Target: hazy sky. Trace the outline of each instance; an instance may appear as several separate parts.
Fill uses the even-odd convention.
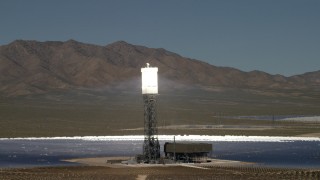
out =
[[[105,45],[119,40],[123,40],[133,44],[157,48],[164,48],[184,56],[208,62],[213,65],[234,67],[244,71],[261,70],[273,74],[292,75],[312,71],[320,70],[320,0],[15,0],[14,0],[0,0],[0,45],[7,44],[17,39],[45,41],[49,40],[64,41],[70,39],[93,44]]]

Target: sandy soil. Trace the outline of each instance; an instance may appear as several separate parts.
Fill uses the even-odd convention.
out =
[[[305,134],[297,135],[297,137],[320,137],[320,133],[307,133]]]
[[[82,180],[87,179],[103,179],[120,180],[124,179],[129,180],[151,180],[155,179],[159,180],[166,179],[198,180],[233,179],[272,179],[270,180],[279,179],[320,179],[320,170],[310,169],[286,169],[270,168],[255,166],[240,166],[236,167],[232,166],[231,167],[219,166],[208,166],[205,168],[197,168],[181,166],[149,167],[143,167],[135,168],[131,167],[117,168],[94,166],[76,166],[74,167],[46,167],[38,168],[16,169],[0,169],[0,179],[32,179],[36,180],[44,179],[48,180],[65,179],[78,179]]]
[[[245,166],[254,165],[254,163],[227,160],[213,159],[207,159],[211,161],[212,162],[200,163],[195,163],[197,164],[192,163],[184,164],[186,163],[168,164],[133,164],[119,163],[122,161],[126,161],[132,159],[131,157],[98,157],[94,158],[81,158],[64,160],[62,161],[77,163],[83,164],[89,166],[102,166],[114,168],[118,168],[139,167],[141,168],[146,167],[173,167],[180,166],[192,168],[198,168],[202,169],[202,168],[206,169],[206,167],[211,166]]]
[[[279,128],[283,128],[280,126],[276,127],[271,125],[259,125],[261,126],[253,125],[249,125],[251,126],[245,125],[170,125],[172,126],[168,126],[162,127],[164,126],[159,126],[158,129],[172,129],[170,130],[182,129],[186,130],[191,129],[196,130],[211,129],[209,130],[221,129],[240,130],[267,130]],[[122,129],[122,131],[136,131],[143,130],[143,128],[134,128],[130,129]]]

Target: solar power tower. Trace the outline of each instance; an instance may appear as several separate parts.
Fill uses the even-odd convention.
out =
[[[158,139],[157,116],[157,111],[156,104],[158,92],[158,74],[157,76],[158,68],[156,67],[150,67],[149,62],[145,68],[141,68],[142,76],[142,92],[144,104],[144,133],[143,156],[145,163],[157,163],[160,157],[160,147]]]

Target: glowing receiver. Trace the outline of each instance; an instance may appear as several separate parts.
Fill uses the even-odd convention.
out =
[[[145,68],[141,68],[142,76],[142,94],[158,94],[158,75],[157,77],[158,68],[156,67],[149,67],[149,63],[147,63],[147,67]]]

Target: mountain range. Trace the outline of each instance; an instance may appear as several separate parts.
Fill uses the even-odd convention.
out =
[[[123,41],[119,41],[105,46],[101,46],[83,43],[73,40],[69,40],[64,42],[54,41],[39,42],[34,41],[17,40],[9,44],[0,46],[0,94],[3,96],[16,96],[47,93],[53,91],[64,92],[84,89],[88,90],[111,89],[139,91],[141,84],[140,76],[141,76],[140,68],[145,66],[148,63],[159,68],[159,87],[165,89],[181,89],[193,87],[205,89],[220,88],[265,89],[314,89],[318,90],[320,87],[320,71],[310,72],[304,74],[287,77],[282,75],[273,75],[260,71],[244,72],[235,68],[225,67],[218,67],[198,60],[187,58],[161,48],[150,48],[137,45],[133,45]]]

